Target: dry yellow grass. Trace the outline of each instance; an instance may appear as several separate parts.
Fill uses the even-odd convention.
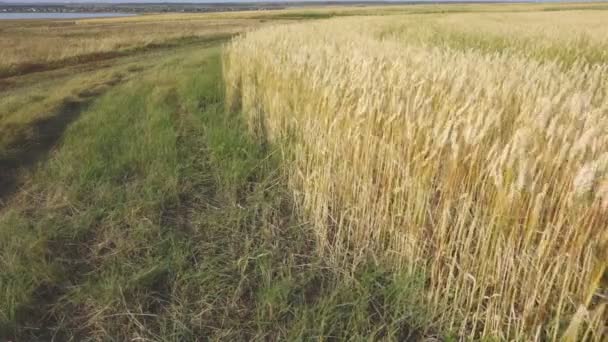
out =
[[[608,258],[608,219],[606,183],[608,176],[608,62],[601,50],[607,42],[600,25],[583,26],[585,15],[578,12],[554,12],[551,17],[544,13],[496,14],[489,17],[466,14],[343,19],[263,29],[233,41],[224,55],[228,99],[242,107],[256,135],[285,145],[286,172],[304,217],[313,222],[322,254],[338,264],[349,265],[371,255],[398,268],[425,274],[428,280],[426,299],[438,325],[466,339],[489,337],[505,340],[601,340],[606,337],[606,270]],[[584,50],[558,47],[565,42],[573,44],[581,33],[590,38],[583,43]],[[524,26],[509,26],[510,22],[531,21],[530,35],[518,36]],[[607,12],[589,12],[591,20],[608,22]],[[571,23],[560,27],[550,24],[555,20]]]
[[[258,27],[263,22],[258,19],[226,19],[210,15],[166,15],[141,16],[140,17],[80,20],[68,20],[52,21],[48,20],[32,21],[10,21],[0,22],[0,76],[16,74],[33,69],[43,68],[53,63],[70,62],[103,58],[105,54],[115,55],[137,49],[161,45],[187,39],[191,40],[222,37]]]

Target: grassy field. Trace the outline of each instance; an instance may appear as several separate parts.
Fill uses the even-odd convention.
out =
[[[440,341],[465,340],[603,341],[607,333],[608,191],[608,45],[606,4],[444,5],[309,8],[235,13],[147,15],[129,18],[0,22],[0,340],[33,341],[349,340]]]
[[[0,23],[0,46],[7,47],[0,51],[0,77],[22,74],[28,72],[60,67],[78,62],[106,59],[123,55],[139,50],[162,47],[180,46],[184,43],[205,40],[226,38],[245,29],[252,29],[261,24],[259,19],[216,19],[203,16],[192,16],[183,15],[171,19],[160,16],[146,16],[123,19],[103,20],[73,20],[14,22]]]

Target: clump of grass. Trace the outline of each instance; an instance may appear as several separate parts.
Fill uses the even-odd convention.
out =
[[[358,265],[371,253],[401,272],[427,271],[426,300],[440,326],[466,339],[543,340],[573,339],[602,340],[607,316],[605,297],[608,238],[604,229],[608,223],[600,180],[608,176],[602,160],[608,148],[608,103],[607,64],[577,56],[567,66],[552,59],[536,59],[508,48],[493,54],[491,42],[483,49],[455,49],[449,46],[411,42],[396,35],[379,38],[377,33],[392,25],[390,20],[366,19],[333,19],[327,22],[263,29],[233,41],[225,55],[225,73],[229,101],[243,110],[254,132],[270,142],[289,141],[283,152],[288,178],[303,217],[313,223],[320,255],[338,265]]]

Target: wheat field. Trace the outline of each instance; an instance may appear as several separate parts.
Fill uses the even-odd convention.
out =
[[[303,218],[314,225],[320,254],[335,264],[351,268],[369,258],[426,278],[425,301],[432,313],[432,324],[463,339],[600,341],[606,338],[607,305],[608,219],[608,37],[602,23],[608,22],[608,11],[564,11],[548,12],[476,14],[472,13],[346,18],[265,28],[234,39],[224,51],[224,75],[229,103],[243,111],[253,132],[261,139],[281,146],[289,183]]]

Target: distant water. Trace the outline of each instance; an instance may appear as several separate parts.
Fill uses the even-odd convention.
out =
[[[0,13],[0,20],[32,19],[73,19],[90,18],[113,17],[123,17],[134,16],[135,14],[106,12],[94,13],[47,13],[37,12],[38,13],[29,12],[27,13]]]

